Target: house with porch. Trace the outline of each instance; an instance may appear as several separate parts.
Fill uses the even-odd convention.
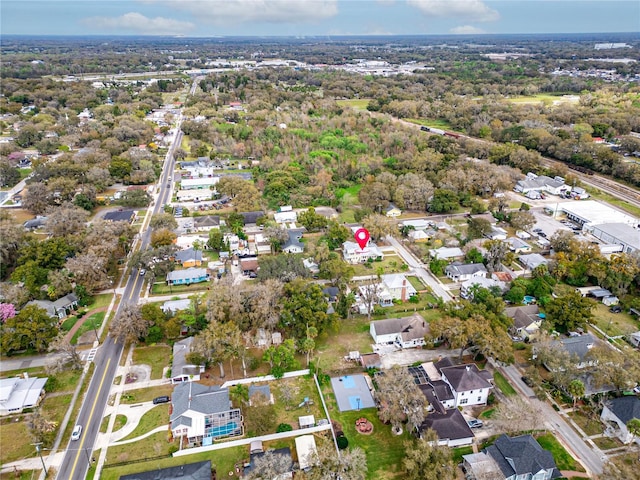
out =
[[[65,318],[74,310],[78,308],[78,298],[74,293],[70,293],[62,297],[61,297],[54,301],[44,300],[33,300],[27,303],[27,305],[35,305],[47,311],[48,315],[51,317],[59,317],[61,320]]]
[[[392,318],[383,320],[373,321],[370,324],[370,333],[375,343],[379,345],[386,344],[393,344],[400,348],[413,348],[425,345],[425,336],[430,333],[429,325],[420,314],[416,313],[408,317],[400,318]]]
[[[198,381],[200,380],[200,376],[205,370],[205,365],[196,365],[192,364],[186,360],[186,356],[190,353],[194,337],[189,337],[174,343],[173,350],[173,359],[171,373],[172,375],[171,380],[172,384],[176,384],[184,382]]]
[[[481,263],[464,264],[460,262],[453,262],[445,267],[445,273],[447,277],[456,282],[462,282],[479,277],[486,277],[487,271],[486,267]]]
[[[179,440],[181,447],[184,443],[200,445],[211,445],[215,439],[243,435],[243,418],[240,409],[232,407],[228,389],[217,386],[205,386],[195,382],[180,383],[174,388],[171,400],[170,428],[175,440]]]
[[[370,241],[368,245],[361,249],[357,243],[349,241],[347,241],[342,244],[343,258],[347,263],[354,264],[364,263],[370,260],[382,259],[384,256],[382,252],[375,243]]]
[[[178,270],[170,272],[166,275],[166,280],[168,285],[187,285],[209,281],[209,275],[206,269],[202,268],[191,267],[183,270]]]
[[[202,250],[197,250],[191,247],[184,250],[180,250],[174,254],[174,259],[176,263],[180,263],[184,268],[193,267],[198,267],[202,265],[203,259],[203,254]]]
[[[538,333],[545,315],[541,314],[538,305],[527,305],[525,306],[509,307],[504,310],[505,315],[513,320],[513,325],[509,328],[509,332],[513,335],[521,338],[522,339],[530,338]]]
[[[287,231],[288,237],[282,246],[282,251],[286,253],[294,254],[299,253],[303,253],[304,249],[304,244],[301,240],[303,233],[303,229],[289,229]]]
[[[640,398],[634,394],[626,396],[615,398],[606,401],[601,414],[601,419],[607,426],[606,435],[619,438],[624,444],[628,444],[634,441],[640,445],[640,437],[634,435],[627,429],[627,423],[634,418],[640,420]]]

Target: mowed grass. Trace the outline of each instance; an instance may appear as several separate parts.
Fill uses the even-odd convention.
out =
[[[618,313],[614,313],[610,312],[608,307],[601,303],[598,303],[593,310],[593,318],[592,323],[596,324],[598,328],[608,335],[612,337],[630,334],[638,330],[636,323],[632,317],[625,311]]]
[[[557,467],[560,470],[568,470],[584,472],[585,470],[580,463],[573,458],[551,433],[547,433],[539,436],[536,439],[542,448],[551,452]]]
[[[129,443],[122,445],[117,445],[109,447],[107,454],[107,460],[106,465],[111,464],[136,460],[150,459],[160,456],[169,456],[169,449],[172,444],[168,440],[170,432],[166,432],[159,432],[150,436],[135,442]]]
[[[594,200],[600,200],[610,204],[634,216],[639,217],[640,215],[640,207],[637,206],[625,200],[620,199],[598,189],[588,186],[586,188],[587,191]]]
[[[17,422],[10,418],[6,418],[0,425],[0,463],[4,464],[25,458],[35,456],[36,454],[34,447],[28,440],[31,438],[25,420]],[[23,439],[28,441],[21,441]]]
[[[171,347],[164,345],[156,345],[152,346],[138,347],[134,349],[133,356],[133,362],[135,365],[139,365],[143,364],[151,366],[151,379],[161,379],[164,368],[169,366],[171,351]]]
[[[128,391],[122,394],[121,399],[121,403],[126,404],[133,404],[150,401],[157,396],[171,395],[173,388],[170,384],[157,387],[151,387]]]
[[[494,379],[495,383],[505,396],[513,396],[517,393],[504,376],[500,372],[496,371],[494,374]]]
[[[600,421],[591,419],[587,417],[579,411],[568,412],[568,414],[571,418],[588,436],[595,435],[603,433],[604,429],[604,425]]]
[[[98,312],[88,317],[82,324],[74,334],[71,341],[72,344],[77,344],[79,338],[85,333],[91,330],[98,331],[103,323],[106,312]]]
[[[115,447],[110,448],[107,453],[107,463],[101,474],[101,480],[117,480],[124,475],[153,470],[203,461],[211,460],[212,466],[218,474],[216,478],[228,478],[232,480],[239,478],[236,474],[229,476],[227,472],[234,471],[234,467],[237,462],[241,462],[248,459],[248,453],[247,445],[191,455],[178,457],[170,457],[163,459],[131,464],[117,467],[109,467],[108,463],[115,463],[116,460],[111,462],[112,451]]]
[[[366,110],[369,103],[371,99],[348,99],[344,100],[337,100],[336,103],[341,106],[344,106],[353,108],[356,110]]]
[[[141,418],[137,426],[131,434],[121,440],[129,440],[140,436],[153,430],[158,427],[169,424],[169,411],[168,407],[165,403],[164,405],[159,405],[146,412]]]
[[[509,103],[524,104],[551,103],[577,103],[579,100],[578,96],[562,96],[546,94],[534,94],[536,95],[519,96],[506,99]]]
[[[445,130],[457,131],[451,128],[451,124],[447,121],[443,119],[406,119],[408,122],[423,126]]]

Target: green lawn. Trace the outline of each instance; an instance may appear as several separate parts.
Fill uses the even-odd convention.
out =
[[[443,119],[406,119],[407,121],[415,124],[427,126],[432,128],[436,128],[444,130],[452,130],[451,124],[447,121]]]
[[[62,331],[67,332],[71,330],[78,320],[79,319],[75,316],[71,316],[66,319],[65,320],[60,327]]]
[[[506,379],[500,372],[496,371],[494,374],[494,379],[495,383],[505,396],[513,396],[517,394],[515,390]]]
[[[495,412],[495,408],[490,408],[486,410],[479,414],[478,418],[484,419],[488,419],[492,418]]]
[[[463,460],[461,456],[471,454],[473,453],[473,447],[471,446],[464,446],[462,447],[454,448],[452,449],[454,464],[458,465],[456,464],[462,463]]]
[[[134,431],[122,440],[132,439],[151,431],[156,428],[169,423],[169,413],[167,405],[158,405],[147,412],[143,415]]]
[[[570,103],[575,103],[578,101],[571,98],[567,98],[562,96],[546,94],[536,94],[534,95],[518,96],[506,99],[509,103],[526,104],[533,104],[546,102],[553,103],[551,102]]]
[[[583,467],[572,457],[551,433],[547,433],[539,436],[536,439],[543,449],[550,451],[552,454],[557,467],[560,470],[585,471]]]
[[[624,311],[620,313],[614,313],[610,312],[608,307],[601,303],[597,303],[593,311],[594,319],[591,321],[595,324],[604,332],[610,336],[616,336],[625,335],[637,331],[638,327],[633,317]]]
[[[99,312],[90,316],[85,320],[81,326],[74,334],[71,341],[72,344],[77,344],[78,339],[85,333],[91,330],[99,330],[101,326],[105,316],[106,312]]]
[[[396,255],[385,255],[382,261],[377,261],[362,263],[363,264],[352,265],[354,270],[354,276],[373,276],[377,275],[378,269],[382,268],[382,274],[399,273],[402,271],[402,266],[405,264],[401,257]]]
[[[134,404],[149,401],[158,396],[171,395],[173,389],[173,385],[164,385],[157,387],[151,387],[129,391],[122,394],[121,399],[121,403],[126,404]]]
[[[606,437],[593,438],[594,443],[602,450],[607,450],[617,448],[623,446],[621,442],[616,439]]]
[[[163,282],[157,282],[153,284],[152,291],[152,295],[168,295],[181,293],[196,292],[201,292],[206,291],[209,286],[209,282],[204,282],[188,285],[174,285],[170,286]]]
[[[588,436],[595,435],[603,433],[604,429],[604,425],[599,421],[590,419],[582,413],[577,411],[573,411],[568,414],[571,418]]]
[[[168,441],[170,432],[166,432],[159,432],[136,442],[113,446],[109,447],[107,454],[107,458],[106,465],[110,464],[130,461],[135,460],[149,459],[160,456],[169,456],[169,449],[172,444]]]
[[[151,379],[161,379],[164,367],[168,367],[169,365],[171,352],[171,347],[164,345],[155,345],[153,346],[135,347],[133,354],[133,364],[139,365],[143,364],[151,366]]]
[[[337,100],[336,102],[338,105],[351,107],[357,110],[366,110],[369,103],[371,99],[348,99],[346,100]]]
[[[51,384],[45,389],[49,392],[73,392],[76,387],[82,372],[79,370],[70,370],[58,373],[49,377],[48,383]]]
[[[406,277],[408,281],[416,290],[417,291],[425,290],[425,286],[419,278],[413,275],[411,275]]]
[[[23,458],[32,457],[36,455],[34,447],[29,441],[30,437],[26,423],[24,420],[16,422],[9,418],[5,418],[0,425],[0,463],[2,464],[15,461]],[[20,439],[20,441],[15,440]]]
[[[93,309],[108,307],[108,306],[113,298],[113,294],[109,293],[101,294],[93,296],[93,301],[88,308]],[[116,278],[113,282],[117,282]]]
[[[133,463],[128,465],[115,467],[110,468],[108,464],[117,462],[117,459],[111,460],[112,453],[119,454],[113,447],[108,450],[107,457],[107,463],[101,474],[101,480],[117,480],[124,475],[191,463],[209,460],[212,460],[212,466],[220,473],[216,478],[227,478],[234,480],[238,478],[235,474],[229,477],[228,472],[234,470],[234,466],[237,462],[241,462],[248,459],[248,450],[247,446],[240,446],[231,448],[185,456],[155,460],[149,462]],[[144,458],[151,455],[143,453],[140,458]]]

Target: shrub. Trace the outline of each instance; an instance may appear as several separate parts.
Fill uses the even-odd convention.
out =
[[[293,430],[293,428],[290,424],[286,423],[281,423],[277,426],[276,431],[276,433],[288,432]]]
[[[337,444],[339,449],[342,450],[346,449],[347,448],[349,443],[347,438],[344,436],[339,436],[337,439]]]

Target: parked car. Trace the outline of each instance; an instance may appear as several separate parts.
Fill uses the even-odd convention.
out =
[[[71,439],[72,441],[76,441],[80,438],[82,431],[83,428],[82,425],[76,424],[78,425],[75,425],[71,435]]]
[[[613,313],[621,313],[622,311],[622,307],[619,305],[614,305],[608,310]]]
[[[523,376],[521,378],[522,382],[526,385],[530,387],[533,387],[533,382],[529,377]]]
[[[479,428],[483,427],[483,423],[481,420],[475,419],[470,419],[472,420],[468,420],[467,423],[470,428]]]
[[[160,396],[153,399],[153,404],[158,404],[167,403],[170,401],[170,397],[168,396]]]

